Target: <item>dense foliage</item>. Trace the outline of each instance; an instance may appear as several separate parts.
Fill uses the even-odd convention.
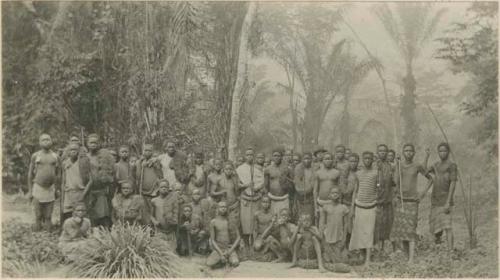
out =
[[[468,10],[468,17],[461,22],[453,23],[445,37],[438,39],[444,45],[437,52],[438,57],[450,61],[452,72],[459,74],[466,74],[469,79],[468,85],[464,88],[465,99],[462,105],[463,111],[467,114],[480,118],[480,123],[472,133],[476,141],[485,145],[490,153],[497,155],[498,127],[498,10],[498,2],[474,2]]]

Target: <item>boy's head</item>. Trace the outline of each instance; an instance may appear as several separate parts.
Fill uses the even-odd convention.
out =
[[[182,192],[182,185],[180,184],[174,184],[173,188],[176,193],[180,195]]]
[[[174,141],[170,140],[166,142],[165,149],[166,153],[170,156],[173,156],[175,153],[176,149]]]
[[[129,150],[128,146],[120,146],[119,151],[119,155],[120,159],[124,160],[128,160],[129,154]]]
[[[196,190],[193,190],[192,194],[192,198],[194,202],[199,202],[201,199],[201,194],[199,189],[194,189]]]
[[[124,196],[128,196],[133,193],[133,190],[131,182],[127,180],[123,181],[122,181],[120,185],[121,192]]]
[[[307,168],[311,167],[312,161],[312,156],[310,152],[306,152],[303,154],[302,161],[302,162],[306,168]]]
[[[281,209],[279,212],[278,224],[282,225],[288,222],[290,217],[290,213],[288,209],[284,208],[285,209]]]
[[[224,174],[228,177],[232,176],[233,175],[233,171],[234,167],[232,163],[232,162],[229,161],[224,164]]]
[[[200,150],[196,151],[195,150],[194,157],[194,162],[196,165],[200,165],[203,164],[204,156],[203,152]]]
[[[345,150],[345,157],[347,160],[352,152],[351,149],[347,148]]]
[[[80,146],[81,145],[80,140],[77,136],[71,136],[70,139],[69,144],[74,143]]]
[[[153,154],[153,145],[151,144],[144,144],[143,149],[143,156],[147,159],[151,158]]]
[[[336,160],[340,161],[344,159],[345,155],[345,146],[341,145],[337,145],[335,149],[335,156]]]
[[[309,214],[301,214],[299,220],[303,227],[303,228],[307,229],[307,228],[311,227],[312,223],[311,215]]]
[[[391,149],[387,152],[387,161],[392,162],[394,162],[395,158],[395,151]]]
[[[415,149],[413,144],[408,143],[403,146],[403,154],[406,160],[408,161],[412,161],[415,154]]]
[[[323,163],[325,168],[331,168],[333,165],[333,157],[331,153],[330,152],[326,152],[324,153],[323,154]]]
[[[214,160],[214,165],[213,163],[214,167],[213,165],[215,171],[218,172],[220,172],[222,169],[222,160],[219,158],[215,159]]]
[[[263,196],[261,200],[261,207],[266,210],[270,209],[271,201],[269,197],[267,196]]]
[[[282,156],[283,154],[281,149],[274,149],[272,153],[272,158],[273,162],[277,165],[281,164],[282,158]]]
[[[356,153],[351,153],[349,157],[349,166],[351,170],[357,170],[359,162],[359,155]]]
[[[224,201],[220,201],[219,203],[218,201],[217,207],[217,211],[219,215],[224,216],[227,214],[227,203]]]
[[[50,149],[52,145],[52,140],[50,135],[46,134],[41,134],[39,138],[39,144],[42,149]]]
[[[265,155],[262,153],[257,153],[256,156],[256,163],[262,166],[265,164]]]
[[[168,194],[171,190],[168,180],[164,179],[159,182],[159,191],[160,195],[164,195]]]
[[[366,168],[370,168],[372,165],[374,158],[374,157],[373,153],[369,151],[366,151],[362,153],[363,159],[363,163]]]
[[[97,150],[99,147],[99,136],[96,134],[90,134],[88,137],[87,143],[89,151],[97,151]]]
[[[188,218],[191,217],[192,213],[192,209],[191,205],[187,204],[183,205],[183,209],[182,207],[184,217]]]
[[[298,165],[301,161],[301,156],[298,154],[294,154],[292,158],[293,159],[293,163],[294,165]]]
[[[448,143],[444,142],[443,142],[439,144],[437,148],[439,156],[441,160],[446,160],[448,157],[450,152],[450,148]]]
[[[335,187],[331,188],[329,195],[329,199],[333,201],[338,201],[340,199],[341,195],[340,189],[338,187]]]
[[[72,143],[69,146],[69,156],[71,159],[75,159],[77,158],[79,154],[80,146],[78,144]]]
[[[237,166],[239,166],[245,162],[245,158],[244,157],[240,155],[241,156],[237,156],[236,162]]]
[[[286,149],[284,152],[283,156],[283,160],[287,163],[292,163],[293,157],[292,159],[293,155],[293,151],[290,149]]]
[[[86,205],[83,203],[78,203],[74,206],[73,215],[73,216],[77,217],[82,218],[85,216],[86,212]]]
[[[245,154],[245,159],[246,163],[251,164],[253,163],[254,159],[254,152],[253,148],[250,147],[246,149]]]
[[[379,160],[385,161],[387,159],[388,149],[387,145],[385,144],[379,144],[377,147],[377,155]]]

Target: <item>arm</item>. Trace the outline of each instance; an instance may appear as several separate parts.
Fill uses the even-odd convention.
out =
[[[156,218],[156,202],[157,201],[153,200],[151,202],[152,205],[151,210],[151,221],[153,224],[153,225],[157,226],[159,225],[159,221]]]
[[[225,194],[226,192],[226,190],[218,191],[219,192],[215,191],[219,186],[220,184],[220,180],[218,180],[215,184],[215,188],[212,188],[211,193],[212,196],[220,196]]]
[[[227,253],[228,255],[230,254],[237,248],[240,243],[241,239],[239,231],[237,230],[236,232],[237,236],[235,241]]]
[[[264,171],[264,182],[263,186],[265,189],[265,191],[269,192],[270,186],[270,182],[269,173],[267,169],[267,167]]]
[[[425,170],[427,170],[428,164],[428,160],[430,156],[430,149],[428,148],[427,147],[425,151],[426,153],[424,160],[423,166]]]
[[[253,216],[253,231],[252,236],[253,234],[253,239],[256,240],[258,236],[257,226],[256,226],[258,223],[258,217],[256,212]]]
[[[28,172],[28,192],[30,200],[32,199],[33,178],[34,176],[35,164],[36,153],[34,153],[31,158],[29,167]]]
[[[450,206],[452,197],[453,198],[456,186],[458,174],[458,169],[456,165],[457,164],[452,164],[452,166],[450,168],[450,178],[451,182],[446,204],[447,209],[446,211],[448,214]]]
[[[263,239],[264,239],[270,234],[271,230],[274,226],[276,222],[276,216],[274,216],[270,224],[269,225],[264,231],[261,237]]]
[[[292,235],[290,242],[290,244],[294,244],[297,238],[299,232],[302,227],[302,225],[300,221],[299,224],[296,228]]]
[[[357,177],[356,177],[354,185],[353,195],[352,196],[351,207],[350,211],[351,215],[354,215],[355,207],[355,203],[357,196],[359,185],[359,183]]]
[[[312,184],[313,182],[313,198],[314,208],[315,214],[318,210],[317,201],[319,189],[319,180],[317,175],[316,172],[313,175]]]
[[[310,231],[313,235],[314,236],[319,240],[322,240],[322,238],[321,234],[315,226],[311,226],[309,229],[309,233]]]
[[[326,228],[326,212],[322,207],[320,210],[321,213],[320,214],[319,227],[320,233],[323,233],[325,228]]]

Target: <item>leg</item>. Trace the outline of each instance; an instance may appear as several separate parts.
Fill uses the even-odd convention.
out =
[[[297,239],[293,246],[292,259],[292,264],[290,267],[290,268],[295,267],[298,265],[297,260],[298,251],[302,242],[302,236],[298,234]]]
[[[319,241],[316,237],[313,237],[313,239],[314,249],[317,256],[318,263],[318,267],[321,273],[322,272],[326,272],[326,271],[324,267],[323,262],[321,251],[321,245]]]
[[[415,247],[415,241],[413,240],[414,241],[409,241],[409,263],[413,263],[414,259]]]
[[[281,258],[280,246],[279,243],[274,237],[270,236],[269,237],[265,239],[267,240],[265,242],[267,247],[273,252],[278,259]]]
[[[403,248],[403,252],[404,250],[405,254],[409,255],[409,242],[405,240],[403,240],[402,242]]]
[[[366,248],[365,250],[366,254],[365,259],[365,264],[363,265],[368,266],[371,262],[371,248]]]
[[[218,252],[214,251],[207,257],[206,264],[207,266],[213,269],[221,260],[221,257]]]
[[[43,216],[43,224],[44,230],[49,231],[51,230],[52,226],[52,222],[51,220],[54,206],[54,202],[49,202],[47,203],[43,203],[41,208]]]
[[[35,218],[34,221],[34,225],[33,230],[36,231],[40,231],[42,226],[42,222],[43,216],[40,202],[35,198],[33,198],[32,202],[33,210]]]
[[[448,248],[451,252],[453,249],[454,242],[453,233],[451,228],[446,228],[448,229],[445,229],[446,236],[448,247]]]

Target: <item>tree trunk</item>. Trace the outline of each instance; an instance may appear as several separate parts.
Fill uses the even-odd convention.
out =
[[[254,15],[256,11],[256,2],[250,2],[248,8],[248,9],[241,28],[240,39],[237,73],[236,82],[232,96],[231,117],[228,144],[228,158],[234,161],[236,153],[235,153],[238,143],[240,108],[240,104],[243,86],[247,72],[248,50],[247,46],[250,29]]]
[[[348,91],[346,91],[344,95],[344,107],[343,114],[341,122],[341,142],[345,147],[349,147],[350,133],[350,114],[349,109],[350,95]]]
[[[410,65],[407,70],[407,75],[403,78],[404,90],[404,94],[401,100],[401,115],[403,122],[403,139],[405,143],[412,143],[416,145],[418,140],[418,126],[415,113],[416,107],[416,98],[415,94],[416,86],[416,82],[411,69]]]

